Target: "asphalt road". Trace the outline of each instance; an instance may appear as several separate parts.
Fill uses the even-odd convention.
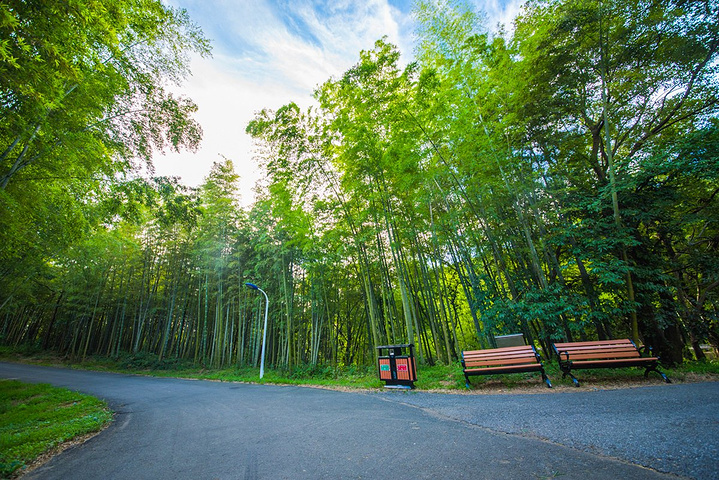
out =
[[[23,478],[28,479],[385,479],[458,478],[483,479],[665,479],[676,478],[719,479],[719,383],[669,385],[623,390],[522,395],[449,395],[414,392],[351,393],[299,387],[272,386],[156,378],[0,363],[0,377],[67,387],[106,399],[117,415],[112,426],[84,444],[71,448]]]

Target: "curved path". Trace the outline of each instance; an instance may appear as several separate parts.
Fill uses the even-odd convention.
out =
[[[414,392],[349,393],[309,388],[167,379],[0,363],[0,377],[67,387],[106,399],[117,415],[112,426],[84,444],[71,448],[23,478],[32,479],[378,479],[462,478],[477,479],[614,479],[719,478],[717,442],[719,438],[719,383],[671,385],[612,391],[518,395],[448,395]]]

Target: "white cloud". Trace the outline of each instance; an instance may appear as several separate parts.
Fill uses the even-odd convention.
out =
[[[230,74],[220,63],[216,63],[209,59],[195,59],[192,64],[194,75],[181,90],[183,94],[193,99],[198,106],[195,118],[202,126],[204,132],[202,144],[197,152],[168,153],[154,158],[156,175],[177,176],[182,177],[182,183],[191,186],[198,186],[208,174],[213,163],[222,160],[221,155],[232,159],[241,178],[240,182],[244,202],[251,202],[251,189],[258,177],[258,172],[251,158],[251,138],[243,132],[255,112],[266,107],[277,107],[281,105],[276,98],[277,88],[259,88],[256,84],[238,76]]]
[[[289,1],[280,7],[276,1],[210,2],[199,0],[172,0],[173,6],[187,9],[191,17],[214,42],[214,59],[195,58],[192,63],[193,75],[181,89],[181,93],[193,99],[199,107],[196,117],[205,132],[199,152],[170,153],[156,156],[154,162],[157,175],[179,176],[186,185],[198,186],[209,172],[213,162],[221,160],[221,155],[232,159],[241,178],[243,204],[252,203],[252,189],[260,174],[252,158],[252,139],[243,131],[256,112],[264,108],[276,108],[291,101],[305,106],[310,104],[313,89],[331,77],[340,75],[357,61],[360,50],[372,48],[374,41],[384,35],[405,48],[409,48],[401,30],[399,12],[388,5],[386,0],[329,2],[322,8],[312,1]],[[292,21],[305,31],[292,31]]]
[[[260,174],[252,158],[252,140],[244,131],[255,112],[265,108],[275,109],[292,101],[304,106],[312,104],[311,94],[316,87],[332,77],[337,77],[357,62],[360,50],[372,49],[376,40],[386,35],[401,50],[405,63],[412,58],[414,25],[410,15],[392,6],[388,0],[165,0],[175,7],[185,8],[214,44],[214,57],[209,59],[195,58],[192,63],[193,75],[179,92],[195,100],[199,109],[196,116],[204,131],[203,143],[197,153],[186,152],[157,155],[154,160],[156,175],[180,176],[186,185],[195,186],[201,184],[215,161],[221,160],[221,155],[231,159],[240,175],[243,203],[247,205],[253,201],[252,189]],[[506,18],[518,10],[519,1],[486,0],[478,2],[491,18]]]

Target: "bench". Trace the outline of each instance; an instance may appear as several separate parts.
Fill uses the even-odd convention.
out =
[[[510,347],[462,352],[462,364],[467,388],[470,388],[469,376],[532,372],[540,372],[543,379],[549,388],[553,387],[546,374],[540,357],[533,346],[524,346]]]
[[[581,342],[559,343],[553,344],[553,348],[558,358],[560,368],[563,373],[563,378],[570,376],[576,387],[580,384],[571,372],[574,370],[585,369],[632,367],[645,367],[645,378],[652,370],[661,375],[667,383],[671,383],[667,376],[658,369],[659,358],[651,356],[642,356],[642,351],[646,347],[637,348],[633,341],[626,339],[620,340],[612,340]]]

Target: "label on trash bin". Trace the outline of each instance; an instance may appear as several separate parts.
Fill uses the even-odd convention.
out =
[[[390,365],[386,364],[382,364],[381,366],[380,364],[380,370],[383,371],[390,371]]]
[[[401,364],[397,364],[397,371],[407,372],[408,370],[408,366],[406,365]]]

